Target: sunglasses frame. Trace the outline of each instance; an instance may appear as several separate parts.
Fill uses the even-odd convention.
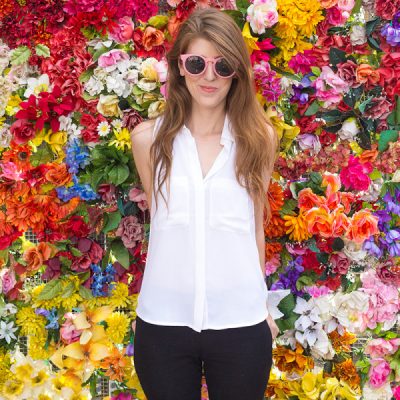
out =
[[[233,71],[231,75],[227,76],[221,76],[216,70],[216,64],[220,59],[224,59],[224,57],[219,57],[215,58],[211,57],[206,57],[196,54],[181,54],[179,58],[182,62],[183,67],[186,73],[187,73],[192,76],[198,77],[205,73],[207,66],[208,63],[211,63],[213,67],[213,70],[216,76],[222,79],[228,79],[234,76],[235,75],[235,71]],[[187,59],[192,56],[199,57],[203,59],[205,63],[205,65],[204,70],[197,74],[194,74],[188,71],[186,67],[186,63]]]

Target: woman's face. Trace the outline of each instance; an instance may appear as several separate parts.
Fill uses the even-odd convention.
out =
[[[203,108],[214,109],[222,103],[225,104],[227,94],[228,94],[233,78],[222,78],[215,74],[213,66],[211,63],[207,63],[205,71],[202,74],[195,76],[188,74],[183,67],[183,66],[180,60],[178,64],[179,65],[180,75],[185,77],[186,86],[192,97],[193,101]],[[211,42],[202,38],[195,38],[190,44],[185,54],[193,54],[211,58],[216,58],[221,56]]]

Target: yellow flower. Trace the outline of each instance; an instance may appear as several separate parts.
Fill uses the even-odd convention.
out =
[[[34,139],[31,140],[31,142],[34,146],[38,147],[44,142],[48,143],[52,151],[58,158],[54,161],[60,162],[64,159],[65,155],[63,151],[63,147],[67,141],[67,133],[62,131],[54,132],[50,129],[46,131],[45,128],[38,132]]]
[[[129,130],[126,128],[124,128],[120,130],[122,131],[114,131],[114,134],[116,139],[111,141],[108,146],[110,146],[114,145],[117,148],[124,151],[126,146],[127,149],[131,149],[131,142]]]
[[[357,400],[358,398],[357,393],[351,389],[349,385],[343,381],[339,381],[335,378],[328,378],[326,381],[324,390],[325,391],[321,392],[320,400],[334,400],[338,399],[345,400]]]
[[[125,336],[128,330],[130,321],[126,314],[119,312],[113,312],[106,320],[108,326],[106,329],[106,333],[112,342],[116,344],[122,344]]]
[[[128,288],[126,284],[121,282],[117,282],[116,284],[115,282],[114,288],[111,293],[107,300],[108,300],[107,303],[114,308],[123,307],[129,306],[130,302]]]
[[[12,116],[15,114],[16,114],[20,107],[19,108],[19,104],[23,101],[22,100],[18,94],[13,94],[9,99],[5,110],[7,115]]]
[[[28,348],[28,353],[31,358],[36,360],[40,360],[49,358],[53,352],[53,346],[47,348],[45,347],[47,339],[47,331],[43,331],[41,334],[33,335],[29,335]]]
[[[147,111],[148,111],[148,116],[150,119],[154,119],[158,117],[160,115],[164,113],[166,103],[165,100],[162,99],[151,103]]]
[[[156,58],[150,57],[149,57],[142,62],[139,72],[143,75],[144,78],[154,81],[158,81],[158,76],[157,72],[154,67],[157,62],[158,62]]]
[[[50,395],[46,394],[39,394],[38,399],[39,400],[52,400],[52,397]]]
[[[36,375],[33,377],[31,379],[30,383],[31,387],[35,387],[42,386],[47,380],[49,376],[48,371],[47,371],[43,369],[39,371],[38,371]]]
[[[45,316],[37,315],[32,308],[28,306],[29,307],[24,307],[19,310],[16,315],[16,324],[21,327],[20,334],[21,336],[34,335],[39,335],[45,331],[45,325],[47,324]]]
[[[250,54],[255,50],[259,50],[259,48],[257,44],[258,38],[254,37],[251,35],[249,22],[246,22],[243,27],[242,34],[243,37],[249,53]]]
[[[4,384],[2,393],[5,397],[5,399],[14,399],[23,392],[25,384],[20,380],[16,379],[9,379]]]
[[[136,312],[138,297],[138,293],[136,293],[131,295],[130,294],[129,299],[131,304],[130,311],[130,315],[131,319],[136,319]]]
[[[122,117],[122,113],[119,107],[119,100],[117,96],[115,95],[105,95],[101,94],[97,105],[97,111],[101,114],[107,117]]]
[[[304,374],[300,381],[293,381],[288,384],[291,389],[291,396],[297,396],[299,400],[319,400],[321,385],[324,381],[322,371],[318,375],[311,372],[308,372]]]
[[[302,210],[298,215],[286,215],[282,218],[287,222],[285,222],[286,230],[286,234],[288,234],[290,239],[296,241],[304,241],[312,237],[312,234],[308,230],[307,221]]]

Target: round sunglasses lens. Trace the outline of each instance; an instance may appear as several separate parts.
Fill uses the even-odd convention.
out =
[[[215,66],[216,67],[216,71],[219,75],[223,77],[227,77],[233,74],[234,70],[230,67],[225,59],[222,59],[218,60]]]
[[[196,56],[192,56],[187,58],[185,65],[188,72],[192,74],[199,74],[203,71],[205,67],[205,63],[203,59],[200,57]]]

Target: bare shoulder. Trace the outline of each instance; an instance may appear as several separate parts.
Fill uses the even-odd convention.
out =
[[[152,140],[152,136],[155,123],[155,119],[151,119],[153,120],[146,120],[137,125],[130,133],[131,138],[133,146],[147,146],[151,144]]]

